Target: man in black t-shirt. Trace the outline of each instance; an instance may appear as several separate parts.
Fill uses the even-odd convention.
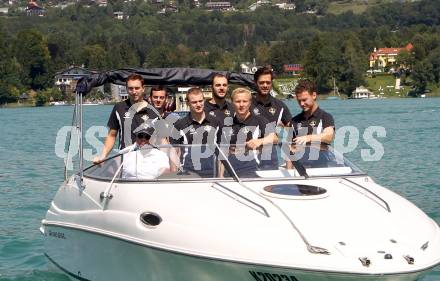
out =
[[[213,176],[215,169],[213,163],[214,159],[213,157],[215,150],[215,143],[219,142],[221,131],[221,121],[210,115],[205,113],[204,108],[204,97],[202,91],[198,88],[191,88],[186,95],[187,103],[190,110],[189,114],[185,117],[177,121],[174,125],[176,131],[170,139],[171,144],[195,145],[190,147],[187,146],[177,150],[177,154],[180,159],[180,170],[195,172],[202,176]],[[174,160],[174,163],[179,162]]]
[[[94,158],[92,163],[96,164],[100,163],[106,158],[113,148],[117,137],[119,141],[119,149],[122,149],[131,144],[135,141],[135,134],[132,132],[137,128],[133,127],[140,122],[132,122],[138,118],[157,118],[157,114],[154,113],[154,110],[148,109],[148,103],[144,101],[144,81],[141,75],[136,74],[132,74],[127,77],[127,91],[130,99],[115,104],[109,118],[107,125],[109,129],[108,134],[105,140],[104,146],[100,156]]]
[[[226,76],[219,73],[215,73],[212,79],[212,95],[213,95],[212,99],[205,101],[204,105],[204,109],[205,113],[210,115],[219,119],[224,119],[224,123],[227,125],[231,123],[234,115],[234,109],[231,103],[226,100],[226,96],[228,89],[228,80]]]
[[[261,115],[266,118],[269,122],[273,123],[277,126],[289,126],[292,116],[287,106],[280,100],[273,97],[270,93],[272,89],[273,72],[270,68],[266,67],[262,67],[257,70],[254,75],[254,80],[258,90],[256,96],[253,98],[252,103],[251,111],[256,115]]]
[[[299,82],[295,89],[296,98],[299,105],[302,109],[301,113],[292,118],[293,136],[293,143],[301,145],[314,142],[329,144],[333,141],[335,131],[335,125],[332,115],[319,108],[317,101],[316,85],[311,81],[306,79]]]
[[[246,175],[254,173],[261,159],[256,150],[261,148],[267,144],[272,144],[277,142],[277,137],[274,131],[275,127],[268,122],[263,116],[253,114],[250,110],[252,96],[250,91],[244,88],[238,88],[233,91],[231,98],[235,109],[232,127],[223,127],[222,144],[230,144],[229,151],[229,155],[228,159],[232,165],[241,175],[246,174]]]

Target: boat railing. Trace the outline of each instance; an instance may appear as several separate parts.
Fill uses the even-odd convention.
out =
[[[386,200],[385,200],[381,197],[369,189],[349,179],[344,177],[345,178],[341,179],[346,181],[367,192],[372,195],[384,204],[384,206],[383,206],[387,211],[391,213],[391,209],[389,205]],[[352,188],[352,186],[345,184],[347,186],[351,188]],[[344,184],[343,181],[340,182]]]

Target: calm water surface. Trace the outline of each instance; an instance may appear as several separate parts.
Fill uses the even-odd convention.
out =
[[[69,280],[66,276],[53,270],[44,255],[43,241],[38,229],[52,198],[63,179],[63,160],[55,156],[55,139],[60,128],[70,124],[72,117],[72,106],[8,109],[0,109],[0,280]],[[438,223],[440,223],[440,149],[440,99],[401,99],[399,100],[364,100],[324,101],[320,103],[322,108],[332,113],[335,118],[337,128],[344,126],[354,126],[359,130],[361,138],[358,148],[346,156],[368,173],[379,183],[404,196],[417,205]],[[384,147],[385,154],[380,161],[371,162],[361,161],[361,148],[370,148],[362,139],[363,131],[370,126],[384,126],[387,134],[385,138],[378,138]],[[105,125],[112,106],[87,106],[85,112],[86,126]],[[440,268],[437,268],[422,280],[440,281]],[[294,115],[298,112],[298,105],[291,103]]]

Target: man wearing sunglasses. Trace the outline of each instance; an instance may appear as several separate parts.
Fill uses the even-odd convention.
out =
[[[167,154],[150,144],[150,139],[154,132],[154,128],[144,124],[141,129],[136,132],[136,138],[135,142],[132,146],[125,148],[129,151],[123,155],[123,162],[122,177],[126,179],[136,179],[141,180],[150,179],[154,179],[158,177],[162,174],[170,171],[169,159]]]

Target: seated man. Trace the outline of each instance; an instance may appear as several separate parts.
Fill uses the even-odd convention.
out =
[[[150,139],[155,129],[151,127],[145,127],[136,132],[136,142],[131,146],[126,148],[128,152],[123,155],[123,163],[122,178],[129,179],[154,179],[166,172],[170,172],[169,158],[165,153],[150,144]]]

